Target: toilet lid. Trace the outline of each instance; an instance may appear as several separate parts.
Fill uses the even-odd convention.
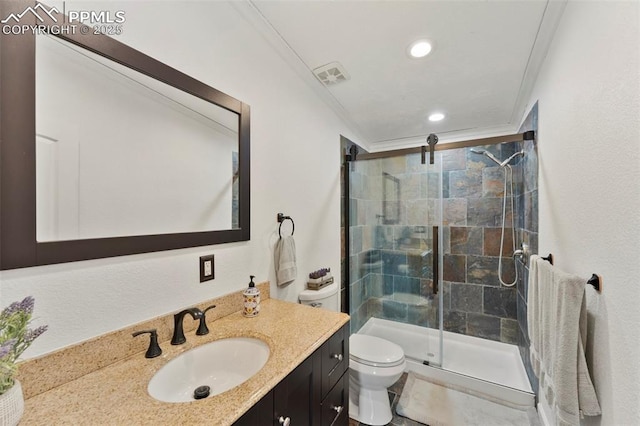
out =
[[[404,360],[404,353],[401,347],[389,341],[377,337],[361,334],[352,334],[349,340],[349,346],[350,358],[355,361],[367,365],[377,367],[390,367],[400,365]]]

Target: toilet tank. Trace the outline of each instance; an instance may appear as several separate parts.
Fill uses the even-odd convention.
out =
[[[335,282],[319,290],[314,290],[306,289],[301,292],[299,296],[299,303],[321,308],[333,311],[339,311],[339,302],[338,283]]]

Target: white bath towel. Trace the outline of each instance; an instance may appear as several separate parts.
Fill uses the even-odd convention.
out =
[[[530,340],[530,352],[533,369],[540,382],[540,390],[554,409],[558,425],[565,426],[579,425],[581,415],[594,416],[600,415],[601,411],[588,369],[585,354],[587,318],[585,292],[586,279],[565,273],[537,256],[531,256],[529,272],[527,315]]]
[[[296,279],[297,273],[295,242],[292,236],[286,236],[280,238],[276,243],[274,251],[274,256],[276,276],[276,281],[278,286],[282,286]]]

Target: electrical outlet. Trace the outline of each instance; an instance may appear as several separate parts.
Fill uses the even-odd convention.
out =
[[[205,256],[200,256],[200,282],[204,282],[206,281],[213,280],[215,275],[214,262],[214,255],[209,255]]]

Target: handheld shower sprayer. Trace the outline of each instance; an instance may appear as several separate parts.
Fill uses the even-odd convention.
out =
[[[523,150],[515,153],[505,160],[501,162],[492,154],[486,150],[469,149],[472,153],[486,156],[502,168],[506,167],[504,174],[504,182],[503,201],[501,234],[500,243],[498,269],[498,278],[501,284],[507,287],[511,287],[515,285],[518,279],[518,272],[514,264],[515,272],[515,278],[513,282],[509,283],[503,281],[502,276],[502,255],[504,246],[505,234],[506,216],[507,196],[508,192],[507,181],[509,176],[511,183],[511,217],[511,225],[512,233],[515,234],[515,215],[514,201],[513,176],[513,170],[510,163],[514,158],[525,155]],[[512,238],[513,253],[514,257],[518,256],[523,257],[523,250],[516,250],[515,241],[515,235]]]

